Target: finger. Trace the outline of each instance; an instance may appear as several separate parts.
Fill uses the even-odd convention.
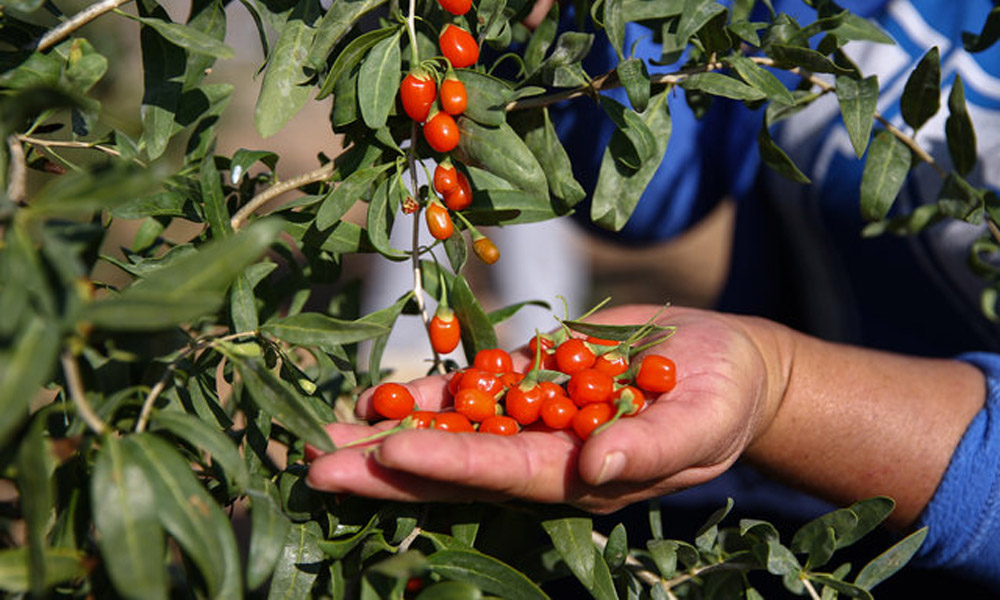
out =
[[[400,422],[392,420],[386,420],[373,425],[333,423],[326,425],[325,429],[335,446],[339,448],[351,444],[357,444],[360,440],[396,426]],[[308,443],[305,448],[306,461],[311,461],[326,453]]]
[[[499,436],[483,434],[450,434],[426,431],[407,431],[393,436],[381,445],[377,459],[384,466],[419,476],[481,489],[525,499],[544,502],[559,502],[575,499],[583,493],[575,466],[580,444],[570,434],[530,431],[524,431],[515,436]]]
[[[307,482],[310,487],[322,491],[336,493],[348,493],[366,497],[408,502],[455,502],[500,501],[508,500],[509,496],[487,490],[477,489],[453,483],[424,478],[407,472],[389,468],[379,463],[375,451],[351,448],[324,455],[310,465]]]
[[[440,411],[450,401],[447,390],[447,385],[450,375],[433,375],[402,383],[412,394],[418,410]],[[355,411],[358,417],[367,420],[380,417],[374,410],[372,399],[376,386],[365,390],[360,394],[356,404]]]

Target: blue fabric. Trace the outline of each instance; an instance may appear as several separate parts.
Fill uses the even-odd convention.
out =
[[[918,525],[930,528],[917,557],[917,564],[928,567],[947,569],[967,577],[988,583],[1000,590],[1000,356],[990,353],[968,353],[957,357],[981,369],[986,376],[988,392],[986,406],[976,416],[966,431],[932,500],[920,517]]]

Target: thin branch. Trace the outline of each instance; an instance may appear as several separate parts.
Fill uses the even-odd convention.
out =
[[[134,429],[135,433],[141,433],[146,429],[156,400],[165,388],[167,383],[176,369],[177,361],[181,358],[179,357],[168,365],[163,374],[150,391],[143,404]],[[185,352],[180,356],[185,356],[188,352]]]
[[[821,600],[821,597],[813,585],[811,581],[804,577],[801,578],[801,579],[812,600]]]
[[[87,149],[95,149],[120,159],[122,156],[121,152],[110,147],[102,145],[97,142],[89,142],[69,140],[49,140],[31,137],[20,134],[16,136],[19,141],[40,147]],[[147,166],[144,162],[138,159],[132,159],[140,166]]]
[[[325,180],[331,176],[335,170],[335,166],[332,161],[314,170],[297,176],[274,185],[253,197],[247,204],[243,205],[231,219],[231,228],[237,231],[254,212],[269,201],[280,195],[308,184]]]
[[[61,361],[69,394],[76,408],[77,412],[87,425],[97,434],[102,434],[108,431],[109,427],[93,410],[86,398],[82,383],[78,364],[75,358],[68,350],[61,355]]]
[[[943,178],[947,178],[947,172],[937,163],[933,157],[929,154],[910,136],[904,133],[892,124],[880,114],[876,112],[875,117],[883,126],[888,131],[907,146],[920,160],[927,163]]]
[[[123,5],[132,0],[101,0],[78,13],[71,18],[49,31],[39,39],[36,49],[40,52],[44,52],[66,38],[73,32],[102,15]]]
[[[11,200],[17,204],[22,204],[25,196],[26,190],[27,167],[24,149],[16,135],[11,135],[6,139],[10,156],[10,168],[7,195]]]

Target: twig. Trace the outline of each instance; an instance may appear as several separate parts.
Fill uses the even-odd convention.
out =
[[[811,581],[804,577],[801,578],[801,579],[812,600],[821,600],[821,597],[813,585]]]
[[[41,147],[75,148],[84,149],[96,149],[109,155],[120,159],[123,155],[117,150],[100,144],[96,142],[89,142],[69,140],[48,140],[26,136],[19,133],[16,138],[22,142]],[[140,166],[146,166],[144,162],[136,158],[134,161]]]
[[[181,358],[179,357],[168,365],[163,374],[148,394],[142,406],[135,428],[135,433],[141,433],[146,429],[156,400],[165,388],[170,377],[176,369],[177,361]],[[189,352],[185,352],[180,356],[186,356]]]
[[[901,141],[921,160],[927,163],[943,178],[947,178],[947,172],[936,162],[934,158],[921,147],[916,142],[911,136],[907,135],[893,125],[879,113],[875,113],[875,118],[882,124],[884,128]]]
[[[76,408],[77,412],[84,421],[96,434],[103,434],[109,430],[108,426],[94,411],[87,400],[83,388],[79,368],[75,358],[68,350],[61,355],[61,361],[69,394]]]
[[[42,53],[67,37],[73,32],[96,18],[125,4],[131,0],[101,0],[78,13],[71,18],[49,31],[39,39],[36,50]]]
[[[282,194],[306,185],[327,179],[335,171],[335,166],[332,161],[314,170],[297,176],[274,185],[253,197],[247,204],[243,205],[231,219],[230,223],[233,230],[238,230],[251,214],[272,199]]]
[[[10,155],[10,168],[8,185],[7,190],[7,195],[15,204],[22,204],[26,190],[26,185],[27,169],[24,148],[15,134],[7,137],[8,150]]]

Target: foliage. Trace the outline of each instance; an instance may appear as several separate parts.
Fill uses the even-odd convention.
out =
[[[318,494],[304,485],[304,444],[333,451],[322,425],[349,413],[352,394],[380,380],[386,337],[400,318],[427,318],[423,295],[447,296],[463,327],[466,356],[497,343],[493,327],[520,307],[485,313],[463,274],[478,226],[528,223],[566,216],[584,197],[546,108],[617,84],[626,87],[629,106],[601,96],[600,105],[618,129],[606,149],[592,200],[592,220],[612,230],[623,227],[665,151],[672,127],[666,95],[682,92],[696,108],[714,98],[769,108],[758,139],[765,162],[788,178],[809,181],[768,133],[770,125],[830,92],[836,94],[856,154],[867,156],[860,208],[873,221],[865,233],[915,233],[944,218],[986,223],[997,232],[998,198],[965,180],[976,163],[974,135],[959,79],[948,98],[948,146],[955,168],[943,175],[939,202],[886,218],[909,169],[930,157],[877,113],[878,82],[853,66],[841,48],[853,40],[891,41],[873,25],[826,0],[812,0],[817,20],[806,25],[764,9],[765,20],[751,21],[755,1],[608,0],[574,3],[576,25],[560,30],[560,4],[532,31],[520,23],[531,6],[526,0],[483,0],[466,16],[452,17],[432,1],[337,0],[241,1],[258,26],[266,58],[253,123],[265,138],[278,131],[313,98],[334,97],[329,126],[347,141],[345,152],[289,183],[274,180],[275,152],[245,149],[226,157],[215,152],[219,118],[232,98],[232,85],[203,81],[214,62],[230,58],[223,1],[195,0],[185,22],[176,22],[153,0],[120,10],[104,1],[67,19],[52,2],[13,0],[0,7],[0,334],[0,466],[19,497],[5,509],[8,541],[0,552],[0,588],[12,592],[163,598],[170,594],[236,598],[252,591],[270,596],[401,597],[410,578],[425,581],[418,598],[546,597],[539,584],[571,574],[595,597],[757,597],[744,573],[759,569],[780,578],[792,593],[862,598],[909,559],[926,532],[916,532],[852,575],[847,564],[825,572],[833,553],[873,529],[892,510],[889,499],[872,499],[822,517],[782,543],[774,527],[758,520],[721,528],[728,506],[706,523],[693,543],[654,537],[633,548],[623,526],[602,537],[588,518],[555,507],[400,505]],[[473,205],[456,216],[456,233],[444,243],[448,265],[430,260],[429,247],[393,248],[389,231],[422,215],[399,216],[408,196],[424,207],[433,193],[412,178],[418,159],[440,159],[395,102],[400,79],[417,65],[444,72],[436,50],[438,28],[451,21],[471,29],[485,49],[478,65],[456,71],[469,93],[455,156],[475,188]],[[142,66],[141,135],[131,135],[102,109],[99,84],[120,65],[97,51],[79,28],[95,19],[129,19],[140,33]],[[369,315],[358,313],[354,287],[340,275],[343,258],[357,252],[413,262],[417,284],[395,303]],[[941,109],[939,54],[931,49],[907,82],[902,115],[914,132]],[[663,41],[663,65],[685,60],[671,73],[654,75],[622,45],[626,21],[642,21]],[[972,266],[989,282],[983,309],[995,317],[1000,271],[988,259],[1000,246],[989,232],[973,246]],[[621,60],[614,73],[587,73],[581,63],[599,36],[606,36]],[[125,220],[140,223],[124,261],[100,251],[110,228]],[[978,52],[997,40],[1000,20],[995,9],[981,32],[968,33],[967,48]],[[119,289],[91,277],[101,261],[115,264],[132,282]],[[248,515],[250,534],[246,555],[240,556],[233,515]],[[176,221],[194,225],[190,239],[172,242],[163,231]],[[305,193],[264,215],[263,205],[292,187]],[[342,218],[358,201],[365,205],[365,227]],[[359,368],[359,342],[372,341],[367,370]],[[792,91],[774,74],[794,72],[802,83]],[[24,524],[23,540],[11,539],[14,522]],[[318,296],[319,284],[336,289],[332,299]]]

